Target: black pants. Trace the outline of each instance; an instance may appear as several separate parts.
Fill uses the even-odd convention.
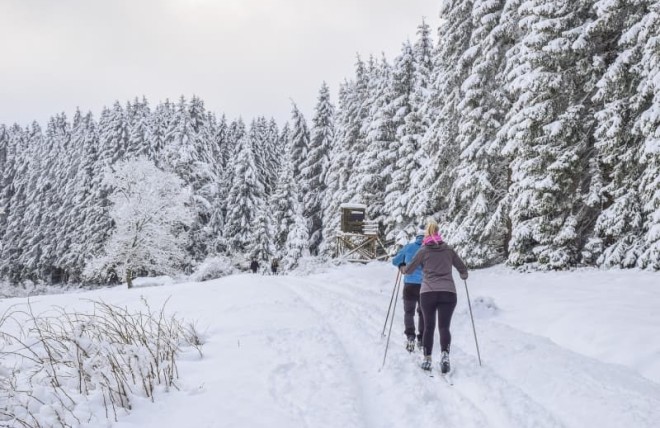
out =
[[[421,284],[404,283],[403,292],[404,320],[405,331],[404,332],[409,339],[415,337],[415,326],[414,319],[415,311],[417,311],[418,317],[418,333],[417,338],[421,340],[424,330],[424,324],[420,302],[420,292]]]
[[[442,291],[422,292],[420,298],[421,307],[423,314],[425,328],[423,337],[424,355],[428,356],[432,355],[436,317],[437,312],[438,327],[440,335],[441,350],[448,352],[451,342],[450,325],[452,316],[457,303],[457,297],[455,293]]]

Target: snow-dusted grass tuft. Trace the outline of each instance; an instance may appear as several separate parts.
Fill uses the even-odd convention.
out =
[[[153,401],[157,387],[166,391],[177,386],[178,371],[176,361],[184,346],[193,346],[200,354],[203,341],[193,324],[184,325],[182,320],[165,312],[166,303],[156,311],[143,299],[143,306],[137,311],[94,300],[92,313],[71,312],[59,307],[43,313],[34,313],[31,304],[13,306],[0,317],[0,423],[8,427],[77,426],[87,424],[96,416],[93,409],[100,406],[105,409],[105,418],[116,420],[119,409],[130,410],[132,396],[148,397]]]

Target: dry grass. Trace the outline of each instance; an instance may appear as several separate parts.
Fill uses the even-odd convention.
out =
[[[35,314],[30,304],[12,307],[0,317],[0,425],[31,427],[43,427],[43,406],[47,406],[54,426],[70,427],[82,424],[81,416],[89,419],[90,415],[76,408],[84,400],[100,402],[105,409],[105,417],[116,421],[118,409],[131,409],[131,397],[135,394],[148,397],[153,401],[156,387],[161,386],[166,390],[177,387],[178,371],[176,361],[183,346],[192,346],[202,355],[203,342],[194,324],[184,325],[183,321],[165,312],[166,303],[156,311],[143,299],[141,308],[133,310],[99,301],[92,301],[93,309],[90,313],[71,312],[57,307],[47,313]]]

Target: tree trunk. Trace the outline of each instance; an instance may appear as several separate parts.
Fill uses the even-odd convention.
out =
[[[129,289],[132,288],[133,284],[132,283],[132,271],[129,267],[129,269],[127,269],[126,278],[127,286]]]

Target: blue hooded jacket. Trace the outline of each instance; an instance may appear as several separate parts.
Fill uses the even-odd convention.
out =
[[[415,241],[404,246],[392,260],[392,264],[397,267],[403,263],[410,264],[413,258],[421,247],[424,236],[422,235],[418,235]],[[412,274],[404,275],[404,284],[416,284],[421,285],[422,281],[422,268],[420,265]]]

